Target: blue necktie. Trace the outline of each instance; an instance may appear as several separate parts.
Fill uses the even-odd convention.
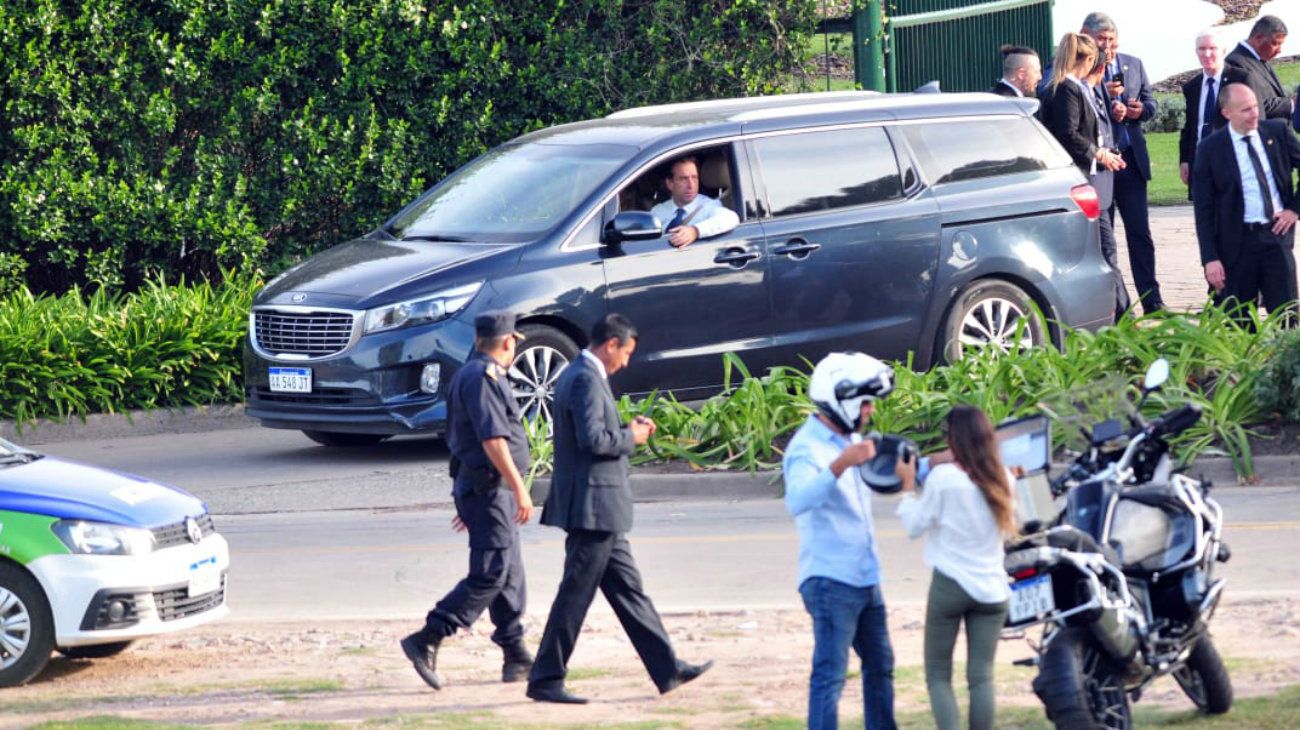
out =
[[[1213,128],[1212,124],[1213,114],[1217,113],[1217,95],[1215,89],[1215,81],[1212,77],[1206,79],[1205,101],[1202,112],[1204,121],[1201,127],[1199,139],[1203,139],[1209,135]]]
[[[1122,152],[1130,146],[1129,133],[1127,129],[1127,122],[1122,121],[1111,124],[1114,130],[1116,147]],[[1109,65],[1106,71],[1103,85],[1103,89],[1106,89],[1105,83],[1109,83],[1112,79],[1112,72]],[[1110,104],[1107,102],[1106,107],[1107,118],[1110,119]],[[1118,100],[1123,102],[1123,94]]]
[[[685,217],[686,212],[684,208],[680,207],[676,209],[676,213],[674,217],[665,228],[665,232],[677,227],[681,224]]]

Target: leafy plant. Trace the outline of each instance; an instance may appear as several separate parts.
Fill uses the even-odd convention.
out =
[[[1256,392],[1261,409],[1289,422],[1300,422],[1300,330],[1288,330],[1274,337],[1268,344],[1271,351],[1265,364],[1256,388]]]

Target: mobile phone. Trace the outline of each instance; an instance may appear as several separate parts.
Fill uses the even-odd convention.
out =
[[[1122,72],[1117,72],[1111,76],[1111,83],[1117,83],[1123,85],[1124,81]]]

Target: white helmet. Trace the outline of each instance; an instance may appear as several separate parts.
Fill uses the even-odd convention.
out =
[[[874,357],[859,352],[835,352],[827,355],[816,365],[810,379],[809,397],[822,413],[847,432],[855,432],[861,427],[861,407],[863,402],[873,401],[887,396],[893,389],[893,371],[889,366]]]

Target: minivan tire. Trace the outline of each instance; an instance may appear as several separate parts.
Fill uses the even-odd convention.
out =
[[[21,623],[13,620],[25,616],[28,628],[24,637],[25,645],[22,651],[15,656],[5,656],[0,648],[0,687],[18,686],[26,683],[38,675],[48,665],[54,645],[54,627],[49,602],[40,585],[32,575],[16,564],[0,560],[0,605],[6,605],[6,613],[0,616],[0,625]]]
[[[510,371],[510,384],[524,417],[531,419],[541,414],[549,423],[555,384],[562,370],[578,356],[580,350],[573,340],[558,330],[544,325],[526,324],[519,327],[519,331],[525,338],[520,344]]]
[[[1014,347],[1017,328],[1022,320],[1026,322],[1020,345],[1025,346],[1043,346],[1049,342],[1048,331],[1033,299],[1021,288],[1002,279],[984,279],[972,283],[963,289],[955,299],[941,330],[941,359],[945,364],[959,360],[967,348],[996,346],[1006,351]]]
[[[319,444],[330,447],[357,447],[373,445],[391,437],[386,434],[371,434],[345,433],[310,430],[305,430],[301,432],[311,440]]]

